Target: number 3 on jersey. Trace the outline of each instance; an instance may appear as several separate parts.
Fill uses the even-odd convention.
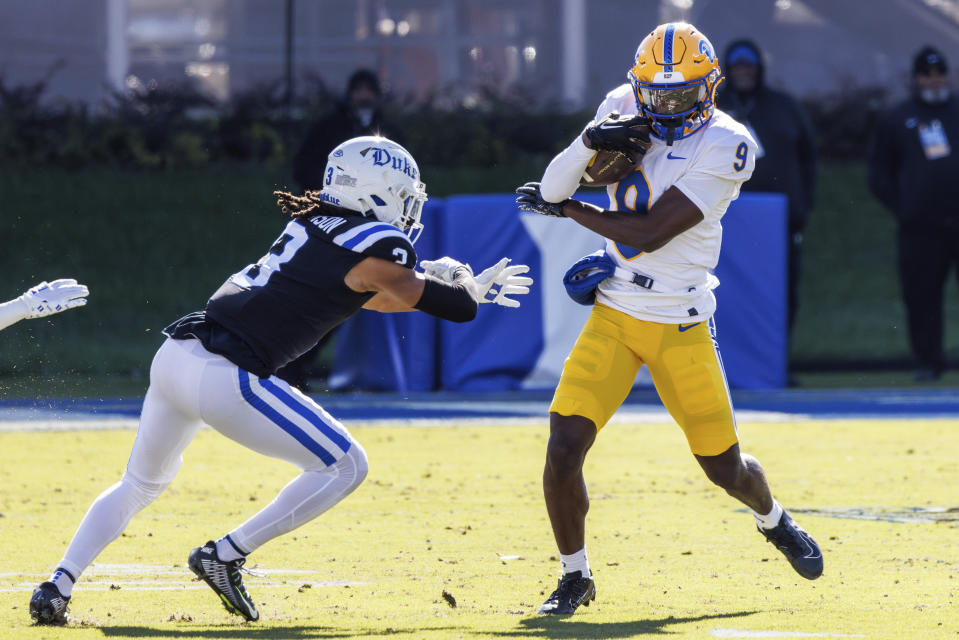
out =
[[[231,276],[230,281],[243,288],[257,287],[265,285],[272,274],[280,269],[282,265],[291,260],[301,246],[306,243],[308,236],[306,229],[302,225],[290,223],[282,234],[275,242],[267,254],[262,257],[256,264],[250,265]]]

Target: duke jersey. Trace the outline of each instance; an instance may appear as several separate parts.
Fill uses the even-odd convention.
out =
[[[173,339],[198,338],[208,351],[222,355],[238,366],[261,377],[266,377],[312,348],[326,333],[355,313],[373,296],[374,292],[356,292],[345,285],[345,275],[365,257],[378,257],[413,269],[418,258],[408,237],[396,227],[358,215],[318,215],[308,219],[296,218],[289,223],[267,253],[257,262],[232,275],[209,299],[206,309],[180,319],[165,329],[164,333]]]
[[[756,143],[745,127],[717,108],[706,126],[699,131],[668,146],[660,139],[652,137],[652,144],[633,173],[625,179],[607,187],[611,210],[633,211],[642,216],[670,186],[678,187],[702,212],[704,220],[671,240],[662,248],[646,253],[607,239],[606,252],[617,265],[652,280],[649,290],[620,277],[605,279],[598,288],[596,301],[644,320],[673,324],[706,319],[715,311],[716,302],[712,292],[719,282],[709,271],[717,265],[722,237],[721,220],[729,204],[738,197],[741,184],[750,178],[755,165]],[[596,121],[613,111],[631,115],[637,112],[632,86],[625,84],[610,92],[597,111]]]

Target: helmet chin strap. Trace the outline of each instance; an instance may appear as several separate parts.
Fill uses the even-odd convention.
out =
[[[666,146],[672,146],[674,141],[675,129],[674,127],[668,127],[666,130]]]

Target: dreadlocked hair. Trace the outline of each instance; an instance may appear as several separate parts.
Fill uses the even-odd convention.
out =
[[[325,203],[319,197],[319,191],[311,191],[307,190],[302,196],[296,196],[290,192],[280,191],[274,191],[273,195],[277,197],[277,205],[281,207],[282,212],[288,214],[293,218],[313,215],[319,213]]]
[[[370,218],[370,212],[360,212],[335,205],[321,199],[319,191],[306,190],[302,196],[296,196],[289,192],[274,191],[273,195],[277,197],[277,203],[281,208],[283,212],[288,214],[293,218],[297,218],[323,214],[335,216],[345,216],[358,215]]]

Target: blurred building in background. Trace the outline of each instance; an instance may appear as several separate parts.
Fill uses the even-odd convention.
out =
[[[787,86],[800,95],[832,92],[851,85],[884,85],[904,91],[911,53],[924,43],[934,44],[950,59],[959,59],[959,0],[588,0],[143,0],[30,0],[0,0],[0,74],[7,85],[33,83],[50,75],[48,96],[95,103],[113,91],[172,81],[192,81],[206,93],[222,100],[239,91],[294,78],[293,89],[307,90],[303,78],[319,78],[329,87],[339,87],[359,65],[376,69],[392,95],[422,100],[435,97],[467,105],[487,89],[502,92],[517,86],[522,95],[572,108],[595,104],[608,89],[623,81],[637,44],[652,27],[663,21],[687,19],[705,31],[718,51],[735,38],[750,36],[767,51],[771,86]]]

